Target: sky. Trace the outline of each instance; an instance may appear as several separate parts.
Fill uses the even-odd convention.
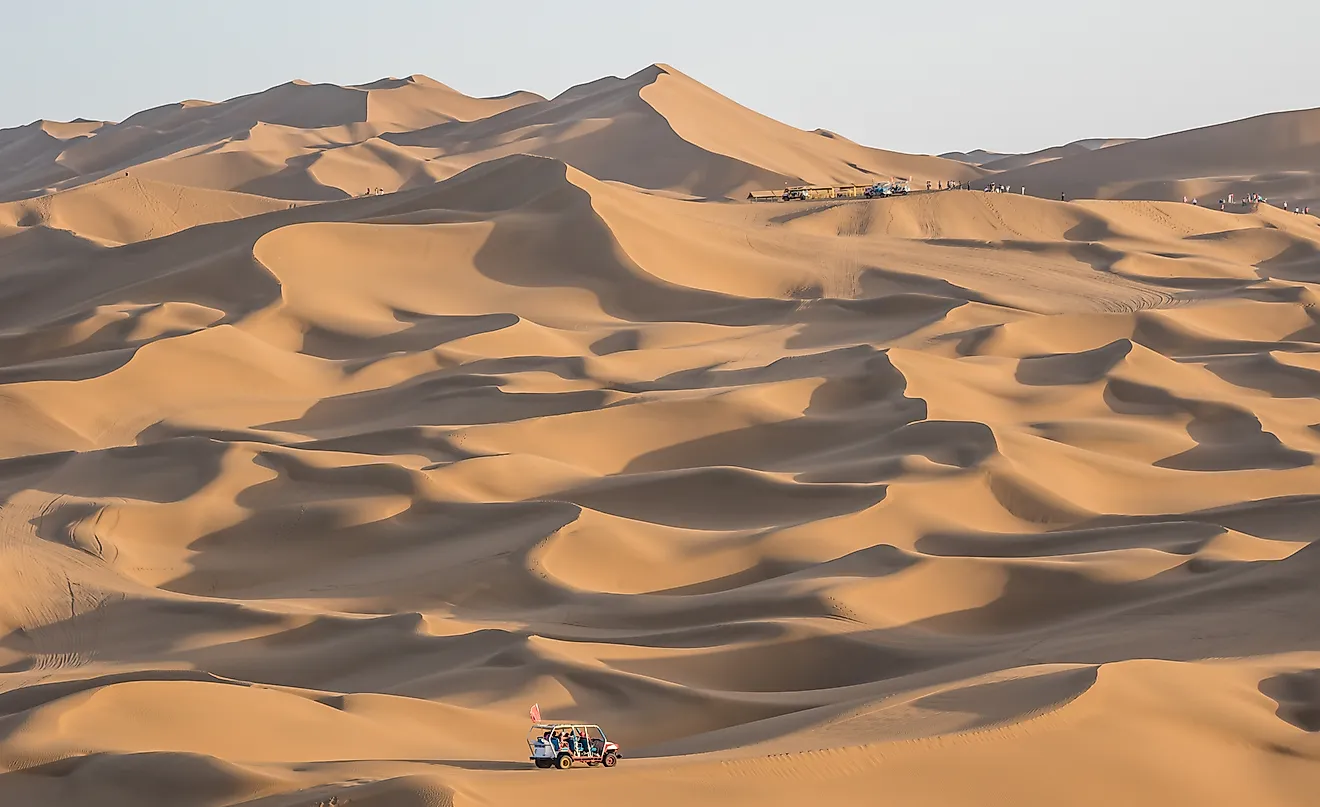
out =
[[[0,128],[42,119],[122,119],[142,109],[186,99],[223,100],[295,79],[344,84],[422,73],[471,95],[497,95],[524,88],[548,96],[605,75],[626,76],[654,62],[666,62],[748,107],[803,129],[826,128],[873,147],[921,153],[984,149],[1018,153],[1090,137],[1145,137],[1269,112],[1320,106],[1315,58],[1320,2],[1312,0],[1114,0],[1081,3],[1038,0],[816,0],[670,0],[666,2],[603,0],[226,0],[204,3],[170,0],[43,0],[0,9],[0,67],[6,79],[0,93]]]

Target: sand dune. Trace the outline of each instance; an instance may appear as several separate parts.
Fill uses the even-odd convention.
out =
[[[1320,206],[1320,109],[1278,113],[1086,151],[1047,162],[1023,166],[1007,162],[986,164],[985,169],[1009,169],[996,178],[1012,187],[1025,186],[1031,194],[1057,199],[1061,192],[1072,198],[1168,199],[1197,198],[1206,206],[1217,206],[1217,201],[1231,193],[1240,198],[1252,193],[1268,196],[1276,205],[1287,200],[1290,206]]]
[[[984,149],[974,149],[967,152],[949,152],[938,155],[941,157],[978,166],[1000,159],[1018,155],[988,151]]]
[[[750,111],[670,67],[657,64],[625,79],[609,78],[576,87],[549,101],[523,91],[496,98],[470,98],[422,75],[346,87],[297,81],[220,103],[188,101],[138,113],[118,124],[37,124],[0,133],[0,154],[15,156],[8,171],[0,170],[0,200],[39,196],[119,172],[169,184],[263,195],[282,199],[321,201],[429,185],[482,162],[522,152],[558,158],[600,179],[621,181],[642,188],[711,197],[744,195],[746,190],[795,183],[872,182],[901,175],[917,182],[976,178],[983,172],[956,161],[866,148],[830,132],[797,130]]]
[[[29,156],[4,177],[0,221],[0,804],[235,806],[516,804],[546,798],[646,805],[897,801],[916,804],[1114,805],[1310,805],[1320,779],[1315,519],[1320,513],[1319,226],[1268,206],[1222,212],[1167,201],[1046,199],[955,190],[876,200],[756,205],[726,198],[757,182],[852,181],[887,174],[973,179],[974,167],[881,151],[763,119],[671,69],[660,66],[570,89],[556,98],[469,99],[420,76],[345,88],[297,83],[236,101],[154,109],[119,124],[41,124],[0,133],[0,147]],[[548,716],[599,721],[627,752],[616,770],[535,771],[526,761],[527,708],[536,701]],[[1151,147],[1136,142],[1020,170],[1044,171]]]
[[[1038,164],[1081,154],[1131,141],[1124,139],[1100,138],[1090,138],[1026,153],[1014,154],[993,152],[982,149],[975,149],[968,152],[949,152],[939,156],[984,168],[990,171],[1006,171]]]
[[[199,225],[242,218],[291,207],[290,203],[259,196],[165,184],[143,179],[115,176],[65,192],[0,204],[0,226],[23,227],[44,227],[71,232],[106,246],[117,246],[161,237]]]
[[[471,98],[422,75],[349,87],[293,81],[261,92],[216,103],[192,100],[140,112],[118,123],[54,123],[42,121],[20,129],[0,131],[0,149],[6,168],[0,170],[0,198],[20,198],[71,187],[125,170],[162,181],[223,190],[243,190],[243,185],[258,184],[258,191],[284,198],[336,198],[363,192],[316,194],[317,183],[309,178],[301,188],[281,174],[299,175],[320,157],[319,150],[372,142],[383,132],[411,130],[445,122],[474,120],[542,99],[532,93],[515,93],[497,98]]]
[[[1077,141],[1061,146],[1057,146],[1019,155],[1003,155],[999,158],[977,163],[988,170],[1005,171],[1026,167],[1069,157],[1081,155],[1131,141],[1123,139],[1096,138]]]
[[[511,153],[532,153],[561,159],[600,179],[621,181],[637,187],[710,197],[743,195],[748,189],[781,187],[785,184],[872,182],[903,175],[915,181],[969,179],[981,175],[974,167],[941,158],[903,154],[864,147],[826,131],[803,132],[744,108],[671,67],[657,64],[624,79],[608,78],[569,89],[549,102],[529,105],[466,125],[443,125],[413,134],[390,136],[392,143],[435,149],[459,166]]]

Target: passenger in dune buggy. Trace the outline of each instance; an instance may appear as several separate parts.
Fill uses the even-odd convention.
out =
[[[566,770],[577,764],[585,764],[589,767],[601,766],[607,768],[613,768],[622,756],[616,743],[609,742],[599,726],[575,721],[558,721],[548,722],[538,721],[533,723],[527,738],[532,760],[538,768],[555,768]]]

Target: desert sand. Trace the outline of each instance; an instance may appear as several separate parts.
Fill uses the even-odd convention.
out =
[[[1072,201],[960,190],[860,201],[749,204],[746,191],[794,183],[995,181],[994,165],[871,149],[829,132],[796,130],[747,110],[668,66],[540,96],[473,99],[421,75],[346,87],[295,82],[223,103],[187,101],[114,122],[43,122],[0,132],[0,805],[237,807],[504,805],[984,805],[1105,807],[1313,805],[1320,788],[1320,308],[1320,220],[1261,205],[1221,212],[1168,201],[1173,195]],[[1197,134],[1200,151],[1163,139],[1086,146],[1023,161],[1002,176],[1099,198],[1248,176],[1297,183],[1318,135],[1313,111]],[[547,717],[598,721],[626,753],[618,768],[541,771],[527,763],[528,708],[536,702]]]
[[[1273,203],[1320,208],[1320,108],[1276,113],[1143,140],[1083,142],[1084,150],[1066,147],[1065,159],[1039,159],[1059,155],[1057,150],[1010,158],[984,164],[984,168],[1004,172],[998,175],[1003,183],[1046,198],[1077,197],[1128,199],[1197,199],[1204,205],[1215,207],[1231,193],[1240,199],[1253,192],[1268,197]]]

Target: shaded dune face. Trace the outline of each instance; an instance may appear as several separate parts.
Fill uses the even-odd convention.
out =
[[[27,201],[18,212],[27,222],[45,221],[51,192],[116,180],[239,193],[263,199],[230,198],[231,203],[246,207],[274,200],[291,202],[324,201],[431,186],[477,164],[515,154],[536,154],[566,161],[597,178],[680,195],[743,198],[749,189],[782,187],[786,183],[871,183],[901,175],[918,182],[977,178],[985,172],[955,160],[872,149],[835,136],[799,130],[757,114],[670,67],[656,64],[626,78],[607,78],[575,87],[550,100],[523,91],[494,98],[471,98],[422,75],[349,87],[293,82],[218,103],[191,101],[144,111],[118,123],[37,123],[0,132],[0,201]],[[179,225],[195,202],[165,193],[158,219]],[[150,186],[143,194],[150,203],[162,189]],[[0,206],[0,225],[8,217]]]
[[[864,802],[877,791],[908,803],[967,804],[989,791],[1017,804],[1308,803],[1316,788],[1320,474],[1320,330],[1315,313],[1320,227],[1270,209],[1226,213],[1146,201],[1060,201],[954,191],[870,201],[758,205],[709,200],[752,181],[913,159],[772,123],[659,65],[544,98],[471,99],[419,76],[339,89],[286,85],[276,96],[147,111],[122,123],[35,127],[0,140],[30,162],[78,145],[86,164],[51,158],[68,175],[10,173],[0,213],[0,804],[381,805],[505,804],[544,798],[549,775],[567,799],[652,804]],[[617,770],[541,774],[525,763],[526,708],[535,701],[547,716],[599,722],[627,754]],[[126,126],[148,129],[153,177],[96,175],[123,155]],[[200,160],[223,155],[254,170],[238,189]],[[390,193],[354,198],[324,189],[388,176]],[[217,121],[247,134],[213,149]],[[658,160],[639,161],[639,136]]]
[[[1166,199],[1197,198],[1203,206],[1214,207],[1231,193],[1242,199],[1252,193],[1267,196],[1276,207],[1285,202],[1291,207],[1318,206],[1320,191],[1320,108],[1276,113],[1142,140],[1110,142],[1079,148],[1069,146],[983,164],[982,168],[996,172],[996,181],[1052,199],[1064,193],[1070,198]]]

